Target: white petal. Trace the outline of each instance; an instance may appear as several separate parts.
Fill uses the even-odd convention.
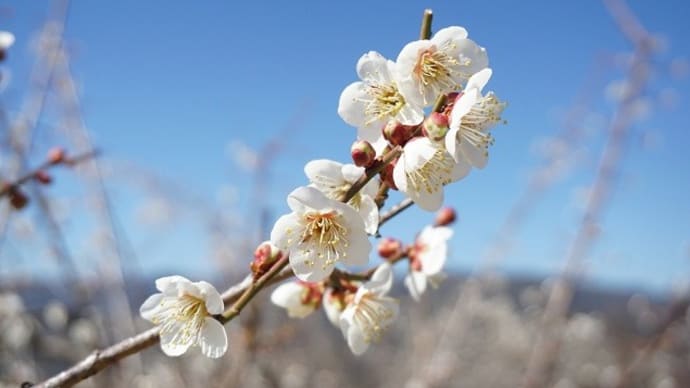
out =
[[[488,82],[492,74],[492,69],[488,68],[484,68],[471,76],[467,83],[466,89],[477,89],[480,93]]]
[[[465,28],[457,26],[450,26],[437,31],[434,35],[431,40],[435,45],[441,45],[449,41],[463,39],[467,38],[468,34]]]
[[[473,74],[487,67],[489,62],[486,50],[478,45],[470,39],[462,39],[455,42],[456,46],[455,50],[460,53],[461,57],[470,59],[470,64],[462,70],[469,74]]]
[[[463,160],[461,160],[461,161],[455,164],[451,173],[451,181],[455,182],[467,176],[471,169],[470,165],[468,164]]]
[[[345,181],[349,183],[353,183],[357,181],[363,175],[365,171],[365,167],[359,167],[353,164],[346,164],[341,166],[341,168],[339,172],[342,177]]]
[[[485,148],[481,147],[477,147],[471,144],[467,141],[461,141],[459,145],[460,145],[460,149],[463,155],[468,162],[475,167],[481,169],[485,167],[487,163],[488,158],[488,154]]]
[[[328,198],[320,191],[312,187],[304,186],[296,189],[288,195],[287,201],[289,206],[294,212],[303,213],[307,210],[318,210],[331,208],[334,201]]]
[[[399,191],[406,193],[408,189],[405,165],[406,165],[406,157],[405,153],[403,153],[394,167],[393,174],[393,179],[395,184]]]
[[[151,322],[157,311],[165,295],[161,293],[157,293],[148,297],[140,307],[140,314],[143,318]]]
[[[459,130],[459,126],[451,127],[446,135],[445,140],[445,145],[446,149],[456,162],[463,160],[462,152],[461,152],[459,147],[457,147],[457,143],[458,139],[457,138]]]
[[[414,202],[422,209],[428,211],[435,211],[439,209],[443,204],[444,194],[442,188],[436,191],[431,193],[426,192],[420,193],[415,193],[415,195],[411,195]]]
[[[296,282],[288,282],[276,288],[271,295],[271,301],[275,304],[287,310],[289,317],[296,318],[304,318],[313,312],[315,308],[314,306],[302,304],[302,296],[306,289],[304,286]]]
[[[320,159],[318,160],[312,160],[306,164],[304,170],[306,175],[311,182],[321,185],[334,186],[339,186],[345,183],[341,171],[344,165],[335,161],[324,159]]]
[[[155,281],[156,288],[163,293],[171,288],[175,288],[177,283],[182,282],[192,283],[186,278],[178,275],[169,276],[160,278]]]
[[[366,265],[369,259],[369,255],[372,247],[367,234],[363,220],[360,215],[349,206],[343,205],[340,211],[342,216],[345,220],[348,231],[348,246],[346,249],[344,258],[341,256],[340,261],[347,265],[352,266]]]
[[[342,333],[354,355],[361,355],[368,349],[368,344],[362,331],[358,326],[354,324],[354,307],[349,307],[341,314],[340,321],[340,326]]]
[[[367,86],[364,82],[354,82],[346,87],[342,92],[339,99],[338,112],[339,116],[348,124],[355,127],[360,127],[366,122],[365,111],[366,104],[364,101],[368,99]]]
[[[186,352],[192,344],[193,344],[191,340],[186,343],[181,343],[174,341],[177,331],[173,331],[160,334],[160,339],[161,347],[164,353],[169,356],[174,357],[180,356]]]
[[[404,283],[409,292],[411,296],[415,301],[419,301],[421,296],[426,290],[426,275],[420,272],[416,271],[412,271],[404,278]]]
[[[210,284],[204,281],[200,281],[195,284],[201,292],[202,299],[205,301],[205,305],[208,313],[213,315],[220,314],[224,312],[224,304],[221,296],[217,290]]]
[[[357,130],[357,135],[358,139],[366,140],[373,144],[378,139],[382,137],[382,130],[383,126],[387,123],[387,119],[382,119],[374,122],[368,125],[364,126],[359,126]]]
[[[211,317],[207,317],[201,331],[199,338],[199,344],[202,354],[210,358],[218,358],[224,355],[228,347],[228,341],[225,329],[221,323]]]
[[[424,97],[420,92],[420,80],[414,74],[414,70],[419,60],[419,53],[431,47],[434,44],[428,40],[419,40],[411,42],[404,46],[398,56],[396,63],[396,74],[398,78],[398,86],[400,92],[408,103],[424,107],[425,103]]]
[[[395,117],[401,124],[406,125],[417,125],[421,123],[424,119],[424,113],[422,108],[418,105],[414,104],[410,101],[406,101],[406,102],[400,110]]]
[[[301,250],[290,251],[289,259],[290,265],[298,279],[308,282],[316,282],[326,279],[333,271],[335,265],[323,265],[323,263],[317,262],[314,261],[315,253],[306,253]]]
[[[337,327],[339,327],[340,323],[340,317],[342,312],[341,307],[340,301],[333,297],[332,298],[333,289],[329,288],[325,292],[322,301],[323,307],[328,319],[331,323]]]
[[[373,198],[364,194],[361,198],[359,213],[364,221],[366,234],[374,235],[378,229],[379,217],[379,210]]]
[[[383,295],[389,292],[393,284],[393,278],[392,267],[390,263],[386,262],[380,264],[372,275],[371,280],[363,285],[360,289],[364,288],[365,289],[377,295]]]
[[[457,128],[462,124],[462,119],[471,109],[477,100],[478,96],[478,90],[473,88],[465,91],[456,101],[451,112],[450,121],[450,128]]]
[[[375,81],[379,83],[387,83],[390,81],[390,77],[388,69],[388,60],[379,53],[374,51],[370,51],[362,56],[358,61],[357,66],[357,73],[360,79],[367,81]]]
[[[282,216],[276,221],[271,232],[270,242],[281,250],[287,250],[298,241],[301,231],[299,230],[298,217],[296,213],[291,213]]]

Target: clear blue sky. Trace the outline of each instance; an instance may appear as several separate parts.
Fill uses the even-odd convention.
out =
[[[524,188],[528,173],[539,163],[534,146],[562,128],[563,116],[600,58],[629,51],[629,47],[600,2],[429,1],[263,2],[120,1],[103,2],[75,1],[71,5],[66,36],[74,53],[74,71],[81,88],[86,121],[107,157],[130,161],[190,186],[213,200],[218,187],[226,183],[239,188],[239,209],[247,203],[251,178],[227,157],[226,145],[235,140],[257,149],[307,106],[300,129],[286,138],[287,148],[275,164],[269,201],[276,215],[288,210],[283,199],[295,187],[305,183],[301,167],[312,158],[328,158],[345,161],[356,131],[341,121],[336,112],[340,91],[356,78],[355,63],[362,53],[373,49],[394,60],[402,46],[418,36],[420,16],[425,6],[434,10],[434,29],[452,25],[466,26],[472,38],[487,48],[494,75],[487,88],[509,102],[505,117],[510,124],[497,127],[489,165],[447,190],[447,203],[456,206],[461,218],[453,242],[453,268],[474,270],[510,208]],[[658,56],[659,69],[649,90],[653,113],[635,127],[620,183],[604,219],[602,236],[587,263],[590,278],[601,283],[664,290],[690,276],[690,178],[688,78],[671,78],[667,71],[673,59],[689,60],[690,5],[684,0],[658,2],[632,1],[631,6],[646,27],[664,39],[668,48]],[[575,193],[592,182],[604,135],[602,125],[594,127],[574,172],[549,191],[514,239],[514,247],[500,265],[511,272],[545,274],[557,272],[580,215]],[[14,74],[13,85],[1,98],[15,102],[25,84],[31,58],[27,42],[43,22],[49,4],[45,0],[9,4],[15,13],[1,20],[1,28],[15,32],[17,43],[7,64]],[[178,259],[171,262],[170,254],[204,255],[194,233],[176,235],[174,243],[140,259],[142,268],[154,272],[191,272],[193,265]],[[613,104],[603,96],[606,84],[623,76],[620,69],[604,66],[591,101],[594,116],[609,117]],[[382,231],[411,238],[417,229],[417,220],[432,218],[415,208]],[[132,205],[125,202],[117,206],[127,227]],[[674,96],[674,109],[659,106],[659,96]],[[655,147],[643,147],[643,139],[656,139]]]

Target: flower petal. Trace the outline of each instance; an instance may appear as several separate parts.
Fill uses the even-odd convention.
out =
[[[199,338],[199,344],[202,354],[210,358],[218,358],[224,355],[228,347],[228,341],[226,332],[223,325],[212,317],[206,317]]]
[[[224,312],[224,304],[221,296],[217,290],[209,283],[204,281],[201,281],[194,284],[201,290],[201,296],[205,302],[205,306],[209,314],[215,315],[216,314],[220,314]]]
[[[393,278],[392,267],[390,263],[386,262],[380,264],[372,275],[371,280],[361,287],[375,294],[380,296],[385,294],[389,292],[393,284]]]
[[[444,193],[442,189],[429,193],[427,192],[419,193],[409,193],[413,201],[422,209],[428,211],[436,211],[442,206],[444,198]]]
[[[421,296],[426,290],[427,277],[423,273],[416,271],[412,271],[404,278],[404,283],[409,292],[411,296],[415,301],[419,301]]]
[[[359,213],[364,221],[366,234],[374,235],[378,229],[379,219],[379,210],[373,198],[368,195],[363,195],[361,198]]]
[[[473,166],[480,169],[484,168],[486,166],[488,158],[488,153],[486,149],[482,147],[478,147],[471,144],[467,141],[461,141],[459,145],[462,153],[466,160]]]
[[[306,290],[304,286],[296,282],[288,282],[276,288],[271,295],[271,301],[276,305],[283,308],[287,311],[289,317],[294,318],[303,318],[314,312],[315,306],[311,305],[305,305],[302,301],[302,295]]]
[[[358,60],[357,67],[357,73],[360,79],[366,81],[374,81],[378,83],[387,83],[391,81],[391,79],[388,68],[388,60],[379,53],[371,50],[370,52],[366,53]]]
[[[187,278],[177,275],[172,275],[174,276],[169,276],[160,278],[155,281],[156,288],[163,293],[171,288],[175,288],[175,284],[180,282],[184,282],[191,283]]]
[[[296,250],[291,252],[289,258],[290,265],[298,279],[308,282],[317,282],[322,280],[329,276],[333,272],[334,266],[333,264],[327,265],[323,263],[314,261],[314,252],[305,252],[302,250]]]
[[[348,124],[355,127],[360,127],[366,122],[365,111],[366,102],[363,102],[369,99],[367,93],[367,85],[362,82],[354,82],[346,87],[342,92],[339,99],[338,112],[339,116]]]
[[[270,242],[281,250],[288,250],[297,240],[301,232],[295,229],[298,227],[298,216],[294,213],[290,213],[282,216],[276,221],[271,232],[270,238]]]
[[[341,171],[343,168],[343,164],[335,161],[324,159],[320,159],[318,160],[312,160],[305,165],[304,170],[306,175],[310,181],[319,185],[330,186],[339,186],[345,183]]]
[[[492,73],[492,68],[484,68],[471,76],[467,82],[466,89],[477,89],[478,92],[481,92],[482,90],[488,82],[491,77]]]
[[[170,332],[161,333],[160,336],[161,350],[167,355],[172,357],[176,357],[181,355],[185,353],[193,343],[191,340],[186,343],[181,343],[176,340],[178,336],[178,330],[168,331]]]
[[[164,294],[160,293],[156,293],[148,297],[140,307],[140,314],[142,318],[149,321],[153,321],[153,317],[155,316],[160,305],[164,298]]]
[[[313,187],[303,186],[292,191],[288,196],[287,202],[290,208],[295,212],[302,213],[309,210],[319,210],[332,208],[332,204],[336,202],[328,198],[320,191]]]
[[[349,183],[353,183],[357,181],[363,175],[365,171],[365,167],[359,167],[353,164],[346,164],[341,166],[339,174],[345,181]]]
[[[327,288],[325,292],[322,300],[322,304],[327,317],[331,323],[337,327],[339,327],[340,323],[340,317],[342,312],[341,305],[340,301],[332,295],[334,289]]]
[[[442,29],[436,32],[431,40],[434,44],[438,45],[442,45],[447,42],[455,40],[463,39],[467,38],[468,34],[466,29],[462,27],[458,26],[451,26]]]
[[[463,117],[470,111],[472,107],[478,99],[478,90],[474,88],[465,91],[456,101],[451,112],[450,121],[450,128],[457,128],[461,125]]]

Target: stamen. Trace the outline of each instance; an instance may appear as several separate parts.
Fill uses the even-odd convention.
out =
[[[447,154],[445,150],[440,149],[436,151],[434,155],[425,163],[419,168],[414,170],[406,171],[406,175],[409,185],[411,185],[415,192],[420,192],[423,190],[430,194],[439,190],[451,181],[450,177],[454,166],[454,160]]]
[[[303,252],[305,256],[313,252],[317,252],[317,256],[322,264],[324,269],[329,266],[334,264],[341,256],[345,257],[344,248],[347,248],[349,243],[347,239],[348,230],[343,224],[342,216],[335,211],[331,211],[326,213],[312,212],[305,213],[302,220],[304,225],[300,243],[304,247]],[[305,265],[312,266],[316,263],[312,260],[305,260]]]
[[[160,334],[174,334],[171,343],[179,345],[185,345],[196,341],[206,318],[209,314],[206,309],[204,301],[191,295],[184,295],[179,298],[164,298],[161,304],[161,308],[153,318],[153,323],[161,325]]]
[[[354,319],[359,327],[363,329],[365,337],[365,341],[368,343],[379,341],[383,333],[388,327],[389,322],[393,316],[393,311],[387,308],[384,303],[371,294],[364,294],[361,298],[355,312]]]

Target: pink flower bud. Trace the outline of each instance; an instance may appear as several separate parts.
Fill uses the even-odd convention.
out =
[[[432,112],[425,120],[422,128],[423,134],[431,140],[435,141],[439,141],[443,140],[449,128],[449,120],[447,115],[440,113],[436,112]]]
[[[403,249],[402,242],[398,240],[393,238],[388,237],[381,240],[378,246],[378,253],[382,258],[389,259],[393,258],[401,254]]]
[[[376,152],[373,147],[370,143],[364,140],[358,140],[353,143],[351,149],[351,156],[353,161],[356,166],[361,167],[368,167],[372,165],[376,157]]]
[[[416,131],[417,126],[406,126],[395,120],[390,120],[384,127],[382,131],[385,139],[389,141],[390,144],[394,146],[398,145],[403,146],[413,137]]]
[[[437,212],[435,220],[435,226],[446,226],[451,224],[456,221],[456,213],[454,209],[450,207],[445,207]]]
[[[50,149],[47,155],[47,159],[49,163],[54,164],[59,164],[64,162],[65,161],[66,153],[64,149],[60,147],[57,147]]]
[[[282,252],[275,246],[268,241],[265,241],[256,248],[254,255],[254,259],[250,265],[250,268],[254,276],[255,281],[257,279],[267,272],[272,266],[282,256]]]

